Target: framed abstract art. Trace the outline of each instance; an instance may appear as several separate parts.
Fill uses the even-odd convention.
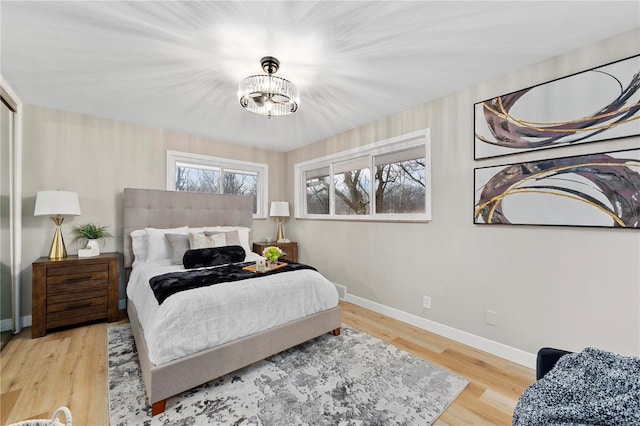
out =
[[[557,225],[640,229],[640,148],[610,152],[540,160],[474,169],[474,187],[475,193],[474,224],[484,224]]]
[[[474,131],[475,135],[474,156],[476,160],[548,148],[608,140],[640,135],[640,54],[622,60],[474,104]]]

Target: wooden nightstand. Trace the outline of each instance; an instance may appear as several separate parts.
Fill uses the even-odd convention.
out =
[[[262,255],[262,251],[267,247],[272,246],[278,247],[286,253],[286,255],[280,259],[285,261],[298,262],[298,251],[297,242],[282,243],[268,242],[253,242],[253,251],[258,254]]]
[[[75,255],[60,259],[38,258],[32,265],[32,338],[44,336],[49,329],[91,321],[105,319],[111,322],[119,319],[119,273],[121,253],[103,253],[96,257],[79,258]]]

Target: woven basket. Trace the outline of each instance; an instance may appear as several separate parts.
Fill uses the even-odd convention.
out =
[[[8,426],[66,426],[72,426],[72,418],[70,410],[66,407],[60,407],[54,414],[51,419],[35,419],[27,420],[16,423]],[[65,424],[59,422],[58,418],[61,413],[65,419]]]

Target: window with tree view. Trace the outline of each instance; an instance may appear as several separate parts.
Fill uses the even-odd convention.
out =
[[[334,191],[335,195],[335,215],[367,215],[370,211],[369,189],[371,180],[368,162],[368,158],[362,157],[357,159],[339,163],[333,164],[333,173],[335,185]]]
[[[306,203],[308,214],[329,214],[329,185],[330,187],[329,170],[328,166],[323,168],[312,170],[306,173]]]
[[[267,170],[266,164],[249,163],[185,153],[179,153],[168,150],[167,154],[168,176],[173,175],[176,180],[167,182],[168,189],[183,191],[244,195],[249,196],[253,199],[253,209],[254,217],[265,217],[266,208],[264,205]]]
[[[425,213],[425,171],[426,155],[424,146],[396,152],[389,154],[374,156],[376,213]]]
[[[337,219],[346,216],[352,219],[397,220],[430,220],[430,196],[429,131],[422,131],[387,141],[374,144],[345,153],[339,153],[332,156],[296,165],[296,211],[297,217],[305,218],[322,217]]]

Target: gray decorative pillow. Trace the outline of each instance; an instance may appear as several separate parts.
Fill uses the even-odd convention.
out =
[[[183,264],[183,257],[186,251],[190,249],[189,239],[188,235],[180,234],[163,234],[169,243],[170,248],[171,260],[173,264]]]

